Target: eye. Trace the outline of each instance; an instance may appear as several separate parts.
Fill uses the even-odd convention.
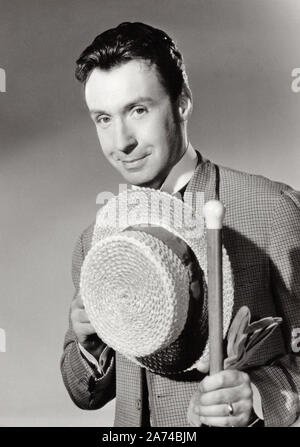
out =
[[[144,115],[147,111],[146,107],[138,106],[133,109],[132,114],[135,118],[139,118]]]
[[[98,123],[101,127],[105,128],[108,127],[111,121],[111,118],[108,116],[101,115],[97,116],[95,120],[97,125]]]

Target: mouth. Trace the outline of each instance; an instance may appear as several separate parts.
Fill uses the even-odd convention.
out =
[[[146,160],[149,155],[149,154],[133,159],[122,160],[122,163],[125,168],[131,170],[129,169],[134,169],[142,167]]]

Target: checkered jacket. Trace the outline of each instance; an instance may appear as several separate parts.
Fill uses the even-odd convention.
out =
[[[281,316],[284,322],[255,353],[247,370],[252,382],[256,385],[261,395],[265,426],[288,426],[294,422],[299,412],[300,370],[300,359],[295,335],[299,337],[300,325],[300,194],[283,184],[273,182],[261,176],[247,174],[219,166],[219,199],[227,206],[223,234],[224,245],[230,257],[234,277],[235,291],[233,316],[242,305],[248,305],[254,320],[267,316]],[[64,383],[72,399],[82,409],[99,409],[116,396],[115,427],[141,426],[144,403],[142,369],[108,347],[103,343],[102,350],[111,351],[110,361],[103,365],[104,375],[99,378],[93,368],[81,354],[71,325],[65,338],[61,367]],[[147,371],[146,376],[149,394],[148,398],[151,416],[151,425],[159,427],[175,426],[188,427],[187,412],[189,402],[202,377],[184,375],[177,378],[163,377]],[[186,193],[204,192],[206,201],[215,197],[216,185],[216,172],[214,164],[206,160],[199,165],[186,189]],[[74,250],[72,270],[75,293],[79,291],[80,269],[85,256],[90,249],[93,230],[92,224],[82,234]]]

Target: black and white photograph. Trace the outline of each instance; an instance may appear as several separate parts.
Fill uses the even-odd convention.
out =
[[[225,428],[300,427],[300,0],[0,0],[0,330],[0,427],[90,427],[99,428],[99,441],[134,445],[141,441],[200,442],[201,428]],[[137,435],[139,429],[147,430],[148,438]]]

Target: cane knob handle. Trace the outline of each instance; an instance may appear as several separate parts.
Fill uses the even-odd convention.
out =
[[[207,202],[206,202],[203,208],[203,212],[206,223],[207,230],[208,229],[221,229],[223,224],[223,220],[225,215],[225,208],[223,204],[219,201],[217,200],[211,200]]]

